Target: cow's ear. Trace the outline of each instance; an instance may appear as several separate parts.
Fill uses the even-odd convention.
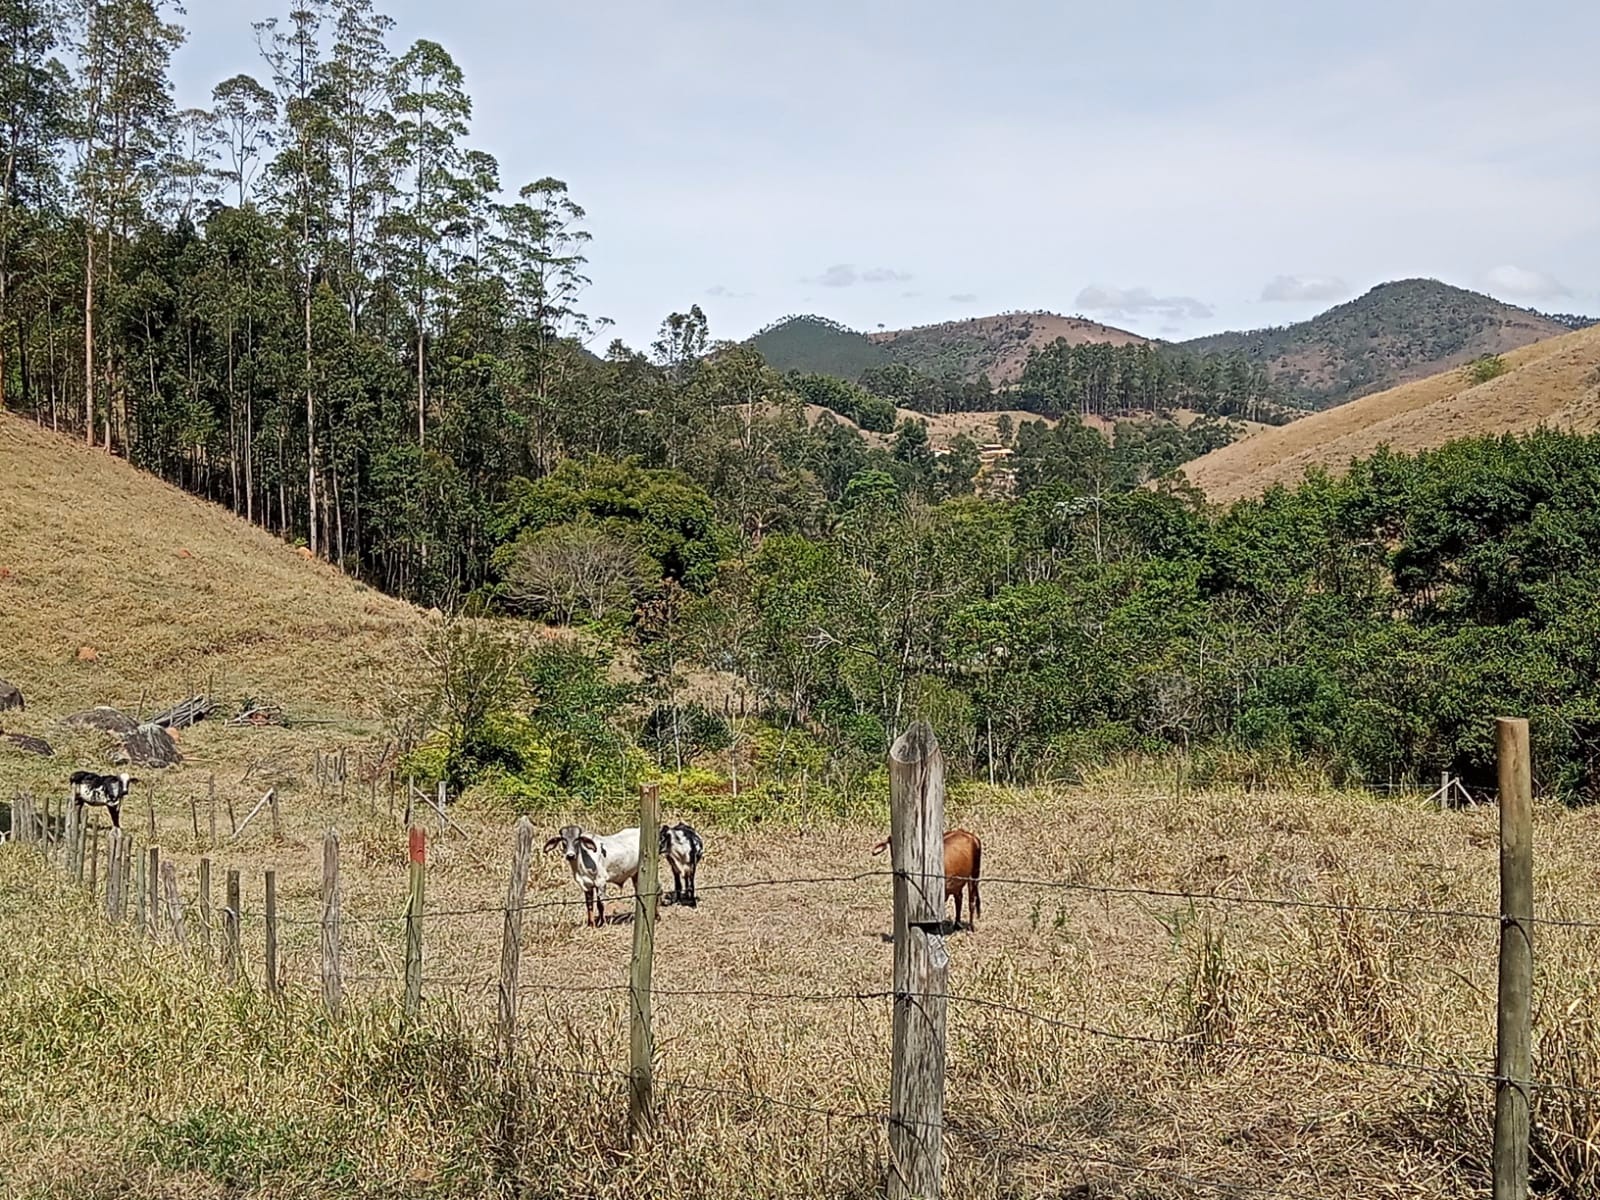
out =
[[[564,839],[558,835],[549,839],[543,846],[543,852],[547,853],[561,846]]]
[[[585,835],[579,838],[580,845],[586,848],[592,853],[598,854],[599,850],[598,846],[594,838],[587,835]]]

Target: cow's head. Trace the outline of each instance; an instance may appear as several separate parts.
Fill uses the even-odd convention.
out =
[[[593,837],[585,832],[580,826],[571,825],[562,828],[557,835],[546,842],[544,848],[545,853],[560,848],[564,857],[569,863],[577,861],[580,851],[586,850],[592,855],[598,853],[598,847]]]

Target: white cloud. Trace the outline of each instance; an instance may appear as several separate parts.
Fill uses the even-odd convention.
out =
[[[853,264],[836,264],[828,268],[819,275],[802,281],[837,288],[851,287],[859,283],[870,284],[893,283],[910,281],[912,274],[887,267],[876,267],[858,271]]]
[[[716,284],[706,289],[706,295],[710,297],[729,299],[747,299],[752,298],[752,293],[733,290],[722,284]]]
[[[1330,276],[1302,276],[1278,275],[1263,286],[1260,299],[1267,302],[1335,301],[1343,299],[1351,293],[1344,279]]]
[[[961,304],[971,304],[977,302],[978,296],[974,293],[957,293],[949,296],[949,300],[954,303]]]
[[[1081,290],[1075,301],[1077,308],[1118,319],[1151,316],[1173,321],[1208,319],[1214,314],[1210,305],[1189,296],[1157,296],[1145,287],[1123,288],[1101,285],[1092,285]]]
[[[1572,295],[1571,289],[1548,274],[1514,265],[1503,265],[1494,268],[1488,272],[1485,278],[1487,285],[1493,292],[1516,299],[1535,300],[1548,300]]]

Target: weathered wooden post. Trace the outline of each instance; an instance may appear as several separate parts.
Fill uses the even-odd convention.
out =
[[[186,951],[188,947],[185,913],[177,882],[175,865],[170,859],[161,864],[162,885],[165,896],[168,918],[177,944]]]
[[[191,817],[192,833],[197,845],[200,840],[200,832],[198,818],[198,801],[192,790],[188,795]]]
[[[342,985],[340,953],[339,836],[337,829],[329,829],[325,835],[323,846],[322,905],[320,931],[321,973],[323,1000],[330,1016],[336,1018],[340,1015],[342,1004]]]
[[[425,891],[426,853],[426,833],[420,827],[412,827],[408,836],[409,870],[409,890],[405,924],[406,938],[405,949],[403,1018],[408,1021],[415,1020],[420,1010],[422,975],[422,919]]]
[[[91,845],[88,856],[89,869],[88,880],[88,890],[91,897],[98,895],[100,850],[100,835],[101,825],[97,820],[92,827],[92,834]]]
[[[268,791],[268,798],[272,827],[272,836],[275,843],[282,841],[281,817],[278,797],[275,787]]]
[[[518,822],[504,915],[501,972],[499,987],[499,1040],[502,1063],[508,1067],[514,1060],[516,1044],[517,996],[522,920],[534,835],[531,820],[524,815]]]
[[[214,773],[208,777],[208,826],[209,848],[215,850],[218,844],[217,831],[217,814],[215,780]]]
[[[230,868],[227,873],[226,884],[226,907],[224,911],[224,928],[227,977],[230,983],[237,983],[241,977],[241,896],[240,873],[238,869]]]
[[[112,827],[107,836],[107,854],[104,904],[107,921],[116,921],[120,919],[120,910],[118,900],[121,877],[122,833],[119,828]]]
[[[148,932],[147,911],[146,856],[138,853],[135,846],[130,842],[129,849],[133,860],[134,878],[134,898],[136,922],[141,932]]]
[[[894,908],[893,1049],[889,1136],[891,1163],[888,1195],[894,1200],[938,1200],[942,1195],[942,1146],[948,958],[943,935],[945,892],[943,855],[944,775],[942,756],[930,725],[918,721],[893,744],[889,757]]]
[[[213,919],[211,895],[211,862],[209,857],[201,857],[198,866],[198,913],[199,937],[204,958],[208,965],[213,962],[212,947],[212,925]]]
[[[149,919],[148,932],[153,941],[158,939],[161,923],[160,910],[160,873],[161,853],[159,847],[153,845],[147,850],[148,862],[147,882],[148,890],[148,909]]]
[[[641,787],[639,830],[640,868],[638,873],[634,917],[632,957],[630,967],[630,1138],[637,1142],[647,1135],[652,1119],[653,1088],[652,1069],[651,991],[654,936],[659,903],[659,831],[658,792],[655,784]]]
[[[1533,950],[1533,875],[1531,759],[1528,722],[1524,719],[1498,718],[1496,722],[1500,818],[1500,930],[1497,1019],[1496,1097],[1493,1154],[1493,1200],[1526,1200],[1529,1191]]]
[[[270,998],[278,999],[280,991],[280,983],[278,961],[278,928],[276,871],[268,868],[265,872],[264,914],[266,935],[265,944],[265,969],[267,993]]]

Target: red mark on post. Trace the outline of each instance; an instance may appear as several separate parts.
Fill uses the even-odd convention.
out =
[[[426,855],[426,833],[422,828],[412,827],[409,832],[409,858],[411,862],[420,864],[425,863]]]

